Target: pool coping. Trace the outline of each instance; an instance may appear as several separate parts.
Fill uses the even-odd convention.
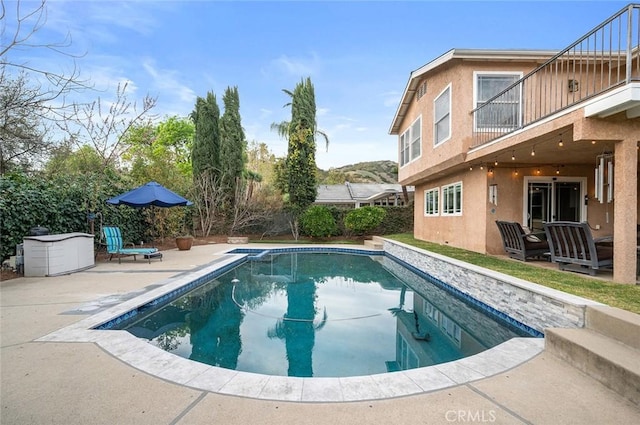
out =
[[[206,266],[187,273],[180,274],[160,282],[161,286],[35,340],[41,342],[94,343],[118,359],[139,370],[167,381],[192,388],[221,394],[267,400],[301,402],[346,402],[385,399],[420,394],[456,386],[482,379],[507,371],[529,360],[542,352],[544,348],[544,338],[514,338],[488,350],[459,360],[415,369],[362,376],[334,378],[301,378],[265,375],[226,369],[197,362],[171,354],[123,330],[95,330],[98,326],[150,302],[163,297],[214,271],[231,265],[248,254],[224,253],[224,257]],[[375,251],[368,248],[348,248],[359,253]]]

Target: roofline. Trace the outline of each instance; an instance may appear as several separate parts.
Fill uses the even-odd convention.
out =
[[[551,50],[511,50],[489,49],[451,49],[435,59],[410,73],[410,76],[391,124],[389,131],[389,135],[397,135],[399,131],[399,123],[404,117],[407,109],[414,96],[417,89],[417,82],[423,75],[433,70],[454,59],[473,60],[489,60],[512,61],[520,60],[533,61],[547,60],[557,54],[559,51]]]

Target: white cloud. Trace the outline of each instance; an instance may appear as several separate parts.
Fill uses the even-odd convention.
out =
[[[389,91],[384,93],[383,94],[382,92],[381,97],[383,97],[383,102],[384,106],[389,107],[397,107],[400,101],[402,94],[401,92],[395,91]]]
[[[176,98],[182,103],[194,104],[197,96],[193,90],[188,86],[179,81],[179,74],[177,71],[164,69],[157,69],[155,62],[151,59],[147,58],[143,60],[142,66],[152,78],[151,86],[162,93],[167,93]]]
[[[316,112],[316,116],[326,116],[330,111],[330,109],[328,108],[317,108]]]
[[[304,77],[316,75],[321,67],[321,62],[317,54],[313,53],[312,52],[311,57],[307,58],[300,57],[294,58],[286,55],[282,55],[278,58],[271,61],[271,66],[274,70],[298,77]]]

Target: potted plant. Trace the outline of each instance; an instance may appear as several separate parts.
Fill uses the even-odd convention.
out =
[[[182,229],[181,233],[177,234],[175,238],[176,245],[179,251],[183,251],[190,250],[192,246],[194,237],[191,234],[190,230],[193,226],[190,213],[184,213],[182,217],[181,224]]]
[[[179,236],[176,236],[175,240],[177,248],[181,251],[190,250],[192,246],[193,242],[193,236],[189,235],[183,235]]]

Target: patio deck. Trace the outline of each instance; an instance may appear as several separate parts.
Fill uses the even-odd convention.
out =
[[[221,252],[238,246],[217,244],[193,247],[190,251],[166,250],[162,262],[100,262],[95,268],[68,276],[14,279],[0,283],[0,423],[5,424],[115,424],[257,423],[262,424],[400,424],[489,422],[499,424],[543,424],[636,423],[640,418],[640,408],[550,353],[544,351],[530,361],[492,377],[422,394],[381,400],[338,403],[319,403],[272,401],[214,393],[168,382],[134,368],[109,354],[93,343],[35,342],[38,338],[79,321],[96,312],[153,288],[158,282],[210,262]]]

